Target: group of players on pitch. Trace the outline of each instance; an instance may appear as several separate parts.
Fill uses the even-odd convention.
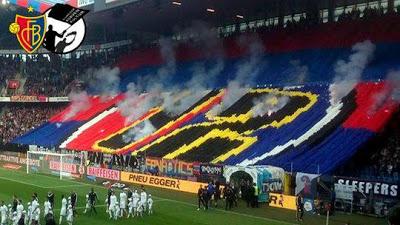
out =
[[[43,211],[41,211],[39,200],[37,193],[32,194],[32,200],[28,202],[26,208],[24,206],[21,199],[20,201],[14,194],[12,204],[6,205],[3,200],[0,204],[0,225],[39,225],[41,217],[42,212],[47,225],[55,225],[55,219],[53,210],[54,206],[54,194],[51,192],[49,192],[46,200],[43,204]],[[68,197],[68,201],[62,194],[62,205],[60,213],[60,224],[65,217],[69,225],[72,225],[74,214],[74,210],[72,205],[76,203],[77,197],[76,193],[72,192],[70,197]]]
[[[143,217],[144,213],[151,214],[153,213],[153,200],[151,194],[147,194],[142,185],[140,192],[126,188],[119,194],[119,201],[113,189],[109,189],[106,201],[107,205],[106,212],[109,214],[110,218],[116,220],[125,216],[128,218],[133,217]],[[32,197],[32,201],[27,203],[27,207],[25,208],[21,200],[14,195],[12,204],[6,205],[3,200],[0,203],[0,225],[40,225],[41,215],[42,213],[37,193],[34,193]],[[68,225],[72,225],[77,214],[76,208],[77,202],[77,195],[75,192],[71,192],[71,194],[68,198],[64,195],[61,196],[61,205],[59,221],[58,225],[62,225],[64,218]],[[46,225],[56,225],[54,211],[54,193],[48,192],[47,198],[43,205],[43,214]],[[97,214],[96,207],[96,203],[99,201],[97,195],[93,188],[86,196],[86,203],[84,213]]]
[[[142,185],[139,194],[138,190],[132,190],[129,188],[125,188],[119,195],[119,201],[113,190],[109,188],[108,194],[108,198],[106,199],[107,207],[106,211],[109,215],[109,218],[116,220],[119,218],[126,216],[127,218],[134,217],[143,217],[143,213],[152,214],[153,212],[153,200],[151,194],[147,194],[147,193]]]

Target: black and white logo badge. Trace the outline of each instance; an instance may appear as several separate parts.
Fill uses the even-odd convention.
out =
[[[85,23],[83,18],[88,12],[88,10],[84,10],[72,7],[72,6],[64,4],[57,4],[45,12],[47,24],[47,29],[44,40],[43,45],[46,49],[53,53],[62,54],[69,53],[77,49],[82,43],[85,37],[86,30]]]

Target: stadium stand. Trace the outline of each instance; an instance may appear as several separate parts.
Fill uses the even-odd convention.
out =
[[[16,104],[4,106],[2,108],[2,114],[0,118],[0,142],[4,144],[9,142],[15,138],[31,130],[36,128],[40,125],[48,120],[52,115],[56,114],[61,111],[64,106],[59,104],[55,105],[27,104],[29,103],[22,104],[17,102]]]
[[[386,78],[386,71],[397,68],[398,58],[393,56],[398,53],[400,36],[398,15],[390,14],[375,19],[372,12],[370,18],[343,18],[337,23],[331,23],[309,26],[307,30],[278,28],[271,31],[258,31],[259,37],[257,41],[265,46],[261,61],[267,62],[265,67],[260,66],[260,75],[255,79],[256,84],[273,84],[273,88],[258,88],[252,89],[234,104],[216,117],[207,112],[220,103],[225,92],[221,90],[212,91],[178,116],[170,116],[158,107],[153,108],[137,120],[129,123],[125,123],[117,104],[125,97],[121,95],[104,102],[96,97],[91,99],[90,107],[70,118],[64,119],[71,106],[41,126],[13,140],[15,144],[36,144],[47,147],[59,147],[74,150],[86,150],[122,154],[146,152],[148,156],[213,163],[222,162],[229,165],[274,165],[290,170],[314,173],[326,173],[332,171],[355,154],[359,148],[384,127],[398,105],[388,100],[370,112],[375,96],[386,88],[385,82],[362,82],[337,105],[330,105],[328,81],[332,80],[335,74],[335,64],[338,60],[347,58],[351,52],[351,46],[359,41],[370,40],[375,43],[376,49],[373,60],[364,71],[362,79],[375,80]],[[128,83],[133,82],[148,74],[156,74],[164,60],[158,46],[148,49],[136,50],[120,58],[116,64],[122,70],[120,86],[121,91],[125,91]],[[250,57],[248,53],[249,46],[242,46],[234,36],[223,40],[223,48],[225,65],[215,84],[215,88],[224,87],[227,81],[232,80],[238,65]],[[175,50],[175,56],[178,61],[176,71],[172,77],[171,83],[184,83],[186,78],[194,64],[201,63],[212,66],[214,58],[207,58],[206,54],[189,44],[178,44]],[[252,117],[252,101],[266,94],[273,94],[276,100],[283,96],[288,97],[289,101],[275,113]],[[137,140],[126,142],[123,137],[145,122],[149,120],[156,130]],[[288,68],[287,63],[297,61],[302,60],[299,64],[308,68],[309,73],[306,80],[292,80],[297,68]],[[291,83],[308,83],[299,87],[288,87]],[[245,38],[252,40],[252,34],[245,34]],[[338,149],[339,143],[343,148]]]
[[[372,180],[381,180],[398,182],[400,179],[399,175],[400,171],[400,164],[398,151],[399,149],[399,126],[398,128],[399,117],[398,112],[388,123],[384,130],[360,149],[353,159],[351,164],[347,164],[337,169],[336,173],[354,177],[359,177]]]
[[[230,210],[234,210],[231,223],[244,224],[268,223],[275,224],[382,224],[393,220],[389,209],[399,205],[400,159],[400,0],[360,1],[311,0],[297,5],[297,1],[279,1],[268,3],[259,0],[243,5],[261,4],[272,6],[255,10],[242,7],[236,12],[240,1],[222,1],[199,13],[206,23],[193,20],[199,15],[185,16],[193,3],[197,9],[210,4],[206,1],[143,1],[125,2],[72,1],[90,10],[85,19],[87,37],[79,49],[64,55],[48,53],[43,48],[31,55],[15,48],[16,40],[0,33],[0,179],[9,188],[1,191],[0,196],[7,196],[22,190],[35,190],[32,204],[52,188],[58,197],[72,190],[67,222],[81,224],[101,223],[108,215],[112,219],[125,221],[123,209],[133,204],[135,192],[128,190],[140,186],[140,203],[136,210],[142,209],[144,192],[154,194],[156,209],[155,217],[173,224],[198,218],[206,224],[224,224]],[[106,197],[107,215],[99,209],[99,216],[85,215],[88,208],[95,209],[94,187],[102,200]],[[179,217],[170,210],[181,202],[178,192],[197,193],[199,205],[193,205],[189,194],[182,195],[184,207]],[[0,16],[14,19],[16,13],[26,14],[3,0]],[[120,219],[110,197],[116,189],[120,201],[114,205],[122,211]],[[168,31],[164,23],[186,19]],[[127,206],[120,189],[133,197]],[[85,212],[76,217],[76,210],[86,203]],[[207,212],[207,217],[198,217],[203,209],[216,208]],[[147,24],[139,32],[136,18],[142,18],[140,26]],[[225,212],[221,214],[219,201],[226,205]],[[72,203],[72,196],[78,196],[82,201]],[[139,9],[153,13],[130,13]],[[88,186],[94,186],[84,201]],[[8,23],[0,20],[0,26],[7,27]],[[165,21],[150,25],[162,17]],[[30,1],[13,1],[20,5]],[[18,29],[14,23],[10,31]],[[36,9],[45,9],[36,3]],[[236,216],[245,217],[242,222]]]
[[[93,54],[81,54],[79,58],[63,59],[56,55],[48,55],[40,54],[27,57],[23,64],[21,57],[10,57],[0,56],[2,65],[0,71],[1,76],[0,83],[1,81],[2,96],[20,95],[43,96],[66,96],[74,88],[73,84],[77,81],[86,81],[94,75],[90,73],[89,68],[97,68],[101,66],[106,66],[113,65],[119,52],[116,50],[112,52],[105,52]],[[9,80],[17,80],[21,86],[17,88],[10,87]]]
[[[363,74],[363,79],[370,80],[385,79],[385,71],[398,68],[395,55],[399,48],[398,42],[400,34],[395,28],[399,26],[398,21],[398,15],[387,15],[374,20],[359,20],[328,24],[323,24],[310,27],[307,31],[280,29],[260,34],[260,41],[265,47],[266,53],[263,60],[269,63],[260,72],[263,76],[257,78],[256,84],[273,84],[278,85],[296,83],[295,73],[295,67],[287,66],[289,62],[295,62],[301,59],[300,64],[308,68],[309,73],[305,82],[332,81],[334,74],[334,67],[337,60],[346,58],[350,53],[350,48],[353,44],[369,39],[377,45],[373,60]],[[117,65],[123,72],[121,86],[123,91],[129,82],[136,81],[138,77],[148,74],[155,74],[163,59],[158,48],[136,51],[122,58]],[[246,46],[241,46],[234,37],[226,39],[223,45],[225,54],[227,58],[224,69],[218,79],[217,87],[226,87],[226,82],[233,79],[236,67],[241,55],[245,54],[247,50]],[[191,48],[186,45],[178,45],[175,55],[178,61],[186,62],[177,65],[177,71],[172,82],[179,83],[189,72],[194,63],[205,56],[200,50]]]
[[[258,84],[288,84],[295,83],[296,65],[299,64],[308,68],[309,74],[303,82],[331,81],[334,72],[333,67],[335,62],[349,54],[349,47],[354,43],[368,39],[378,44],[375,59],[364,73],[364,79],[384,79],[384,72],[396,65],[395,53],[399,51],[399,45],[395,43],[399,40],[398,23],[398,14],[389,12],[383,16],[371,9],[369,13],[361,18],[352,16],[354,13],[343,14],[339,22],[321,24],[303,21],[298,24],[283,28],[279,27],[263,27],[246,33],[250,35],[257,31],[266,50],[265,60],[268,64],[261,73],[266,74],[256,80]],[[52,64],[44,57],[31,57],[26,59],[26,66],[20,66],[21,57],[12,58],[2,56],[2,63],[7,66],[1,66],[1,87],[7,87],[7,79],[26,79],[24,87],[19,94],[42,94],[50,96],[66,95],[69,90],[65,90],[66,86],[76,79],[81,79],[89,67],[95,68],[101,65],[116,65],[123,71],[121,89],[125,90],[127,84],[144,74],[155,73],[162,61],[158,47],[153,47],[146,49],[139,49],[132,45],[127,48],[117,49],[113,51],[93,54],[84,54],[78,59],[60,59],[52,54]],[[239,57],[245,53],[246,48],[238,44],[236,40],[237,36],[227,37],[222,45],[226,56],[225,68],[218,80],[217,87],[224,87],[233,72],[227,70],[234,70]],[[205,57],[204,53],[187,44],[180,44],[176,51],[176,57],[180,64],[172,82],[178,83],[183,81],[176,77],[188,77],[180,75],[189,73],[191,66]],[[5,90],[8,95],[14,94],[13,90]],[[124,54],[129,50],[137,48],[132,53]],[[55,77],[51,74],[63,74]],[[289,68],[286,62],[291,62]],[[307,28],[306,33],[303,28]],[[123,55],[121,59],[116,59]]]

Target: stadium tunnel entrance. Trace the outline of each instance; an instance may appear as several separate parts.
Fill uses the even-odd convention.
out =
[[[248,173],[244,171],[237,171],[233,173],[232,173],[230,177],[229,178],[229,182],[235,184],[235,185],[239,185],[243,182],[247,183],[248,181],[251,184],[253,184],[253,177]]]

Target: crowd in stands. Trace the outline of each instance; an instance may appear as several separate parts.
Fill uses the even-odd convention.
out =
[[[397,125],[393,123],[388,135],[387,140],[382,142],[383,146],[375,153],[371,156],[372,166],[368,168],[367,174],[370,174],[374,176],[381,177],[392,177],[396,180],[399,180],[400,168],[400,128],[398,124],[400,120],[398,120]]]
[[[18,69],[19,61],[18,59],[15,60],[10,57],[9,58],[0,56],[0,83],[2,84],[6,84],[6,81],[15,77],[17,74]]]
[[[3,112],[0,118],[0,143],[7,143],[11,141],[16,137],[23,134],[47,121],[48,119],[63,108],[63,105],[50,105],[32,104],[28,105],[22,104],[17,105],[7,106],[3,107]]]
[[[355,8],[348,12],[343,12],[338,18],[338,22],[343,22],[352,20],[363,19],[367,19],[374,18],[379,16],[383,16],[385,13],[384,9],[381,7],[366,7],[362,13],[359,9]],[[390,13],[396,13],[394,12],[387,12]],[[397,11],[397,13],[400,13],[400,11]],[[363,12],[363,16],[361,16],[362,14]]]
[[[69,85],[73,84],[77,79],[81,79],[86,75],[86,71],[90,68],[97,68],[101,65],[108,66],[115,64],[116,59],[123,53],[131,50],[129,49],[143,48],[143,46],[154,46],[143,44],[138,47],[135,43],[131,46],[125,47],[113,51],[81,54],[79,58],[73,56],[69,59],[61,58],[57,55],[30,55],[23,63],[22,56],[0,56],[0,88],[6,89],[0,95],[12,95],[16,94],[35,95],[58,96],[65,96],[70,92]],[[384,15],[384,9],[381,7],[367,7],[362,12],[358,9],[354,7],[351,11],[345,12],[346,10],[338,17],[338,22],[344,22],[353,20],[373,18]],[[296,20],[293,18],[286,21],[284,25],[284,29],[292,30],[303,29],[322,23],[322,19],[317,16],[311,16],[304,13]],[[250,27],[249,25],[244,31],[240,29],[238,23],[234,33],[227,35],[238,35],[242,32],[267,32],[283,28],[277,24],[267,24],[267,21],[265,25],[260,27],[256,26]],[[21,82],[22,87],[18,90],[7,89],[7,81],[10,79],[17,79],[21,80],[25,78],[26,82]],[[400,15],[400,6],[394,11],[385,13],[392,14],[396,13]]]
[[[307,29],[308,28],[320,24],[324,22],[323,18],[316,16],[308,15],[307,17],[306,13],[303,13],[298,20],[294,19],[294,15],[283,24],[281,25],[275,23],[271,23],[266,22],[265,26],[254,26],[252,27],[248,26],[245,32],[267,32],[277,30],[279,30],[283,28],[287,30]],[[389,11],[385,12],[384,8],[382,6],[376,7],[372,7],[368,6],[362,11],[355,7],[350,10],[352,11],[343,10],[342,14],[339,15],[337,19],[337,23],[352,21],[361,19],[366,20],[371,19],[388,14],[400,14],[400,5],[393,11]],[[239,24],[238,23],[235,32],[231,35],[236,35],[240,34]]]
[[[388,146],[382,149],[378,152],[372,156],[372,160],[376,161],[375,162],[373,168],[373,174],[379,176],[393,176],[398,177],[400,172],[400,158],[399,154],[400,150],[400,140],[397,138],[392,138],[394,139],[389,139],[389,141]]]
[[[385,180],[389,182],[400,182],[400,118],[397,114],[388,124],[384,131],[374,138],[361,149],[357,155],[353,157],[353,160],[339,169],[336,173],[341,176],[360,177],[370,180]]]
[[[2,96],[8,95],[9,96],[19,94],[27,95],[64,96],[68,95],[69,91],[68,87],[75,79],[81,79],[85,75],[89,68],[99,68],[101,65],[106,66],[110,66],[115,63],[115,59],[118,54],[101,52],[103,53],[89,54],[82,54],[79,58],[73,57],[69,59],[62,59],[56,55],[45,55],[41,54],[28,56],[24,62],[20,56],[8,57],[0,56],[0,81],[1,87],[6,91],[2,91]],[[15,79],[20,81],[22,87],[18,90],[8,88],[8,80]]]

